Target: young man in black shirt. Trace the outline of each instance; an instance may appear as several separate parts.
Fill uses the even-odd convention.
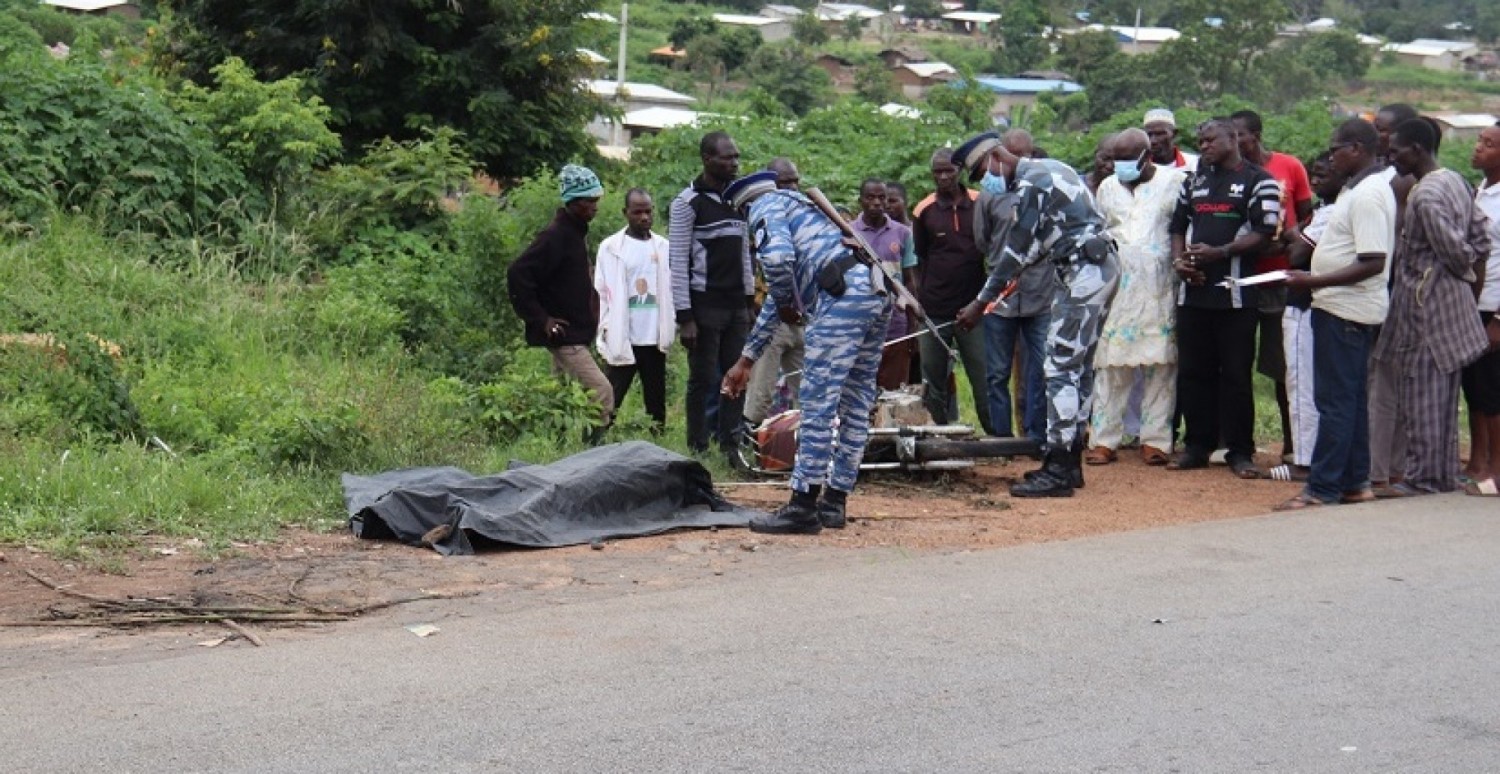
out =
[[[674,305],[681,340],[689,355],[689,376],[686,394],[687,443],[695,451],[707,450],[710,432],[707,423],[706,405],[708,396],[717,392],[717,380],[737,362],[749,329],[754,286],[744,217],[721,196],[725,186],[739,175],[739,151],[731,137],[722,131],[705,134],[700,143],[703,172],[671,202],[669,214],[669,257]],[[726,453],[734,449],[743,411],[743,399],[720,398],[714,438]]]
[[[1266,170],[1246,162],[1240,155],[1235,127],[1226,119],[1212,119],[1199,127],[1198,138],[1201,156],[1197,172],[1186,178],[1170,228],[1174,266],[1185,282],[1180,291],[1177,327],[1179,353],[1178,406],[1186,424],[1184,448],[1168,467],[1175,470],[1206,467],[1221,437],[1228,451],[1226,458],[1233,472],[1244,479],[1262,476],[1254,461],[1252,372],[1258,316],[1255,286],[1240,286],[1232,281],[1255,275],[1255,258],[1278,229],[1280,214],[1280,186]]]

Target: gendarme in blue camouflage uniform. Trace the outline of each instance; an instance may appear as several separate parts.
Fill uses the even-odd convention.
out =
[[[740,364],[747,364],[759,358],[790,307],[806,319],[804,371],[799,396],[801,411],[797,453],[792,479],[792,502],[767,519],[752,521],[751,528],[762,532],[816,533],[822,526],[844,526],[844,500],[854,486],[868,437],[869,420],[877,394],[876,377],[892,304],[890,296],[877,294],[879,281],[868,267],[855,261],[838,227],[799,192],[774,188],[760,185],[762,172],[737,181],[725,192],[740,206],[748,205],[749,233],[769,290],[767,298],[749,336]]]
[[[1006,151],[993,131],[971,139],[954,152],[954,159],[976,174],[984,173],[979,206],[983,209],[989,197],[1015,195],[1014,219],[1007,233],[993,236],[987,262],[993,268],[975,303],[959,319],[977,320],[977,311],[1000,298],[1008,283],[1026,267],[1044,259],[1055,265],[1060,280],[1053,300],[1044,367],[1048,401],[1046,465],[1010,490],[1014,496],[1069,496],[1082,482],[1081,458],[1083,434],[1091,409],[1092,389],[1091,363],[1102,321],[1119,280],[1119,269],[1114,244],[1104,236],[1104,222],[1085,184],[1071,168],[1054,160],[1017,158]]]

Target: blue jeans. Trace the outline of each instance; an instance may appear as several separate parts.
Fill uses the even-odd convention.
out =
[[[1311,468],[1304,494],[1326,503],[1336,503],[1346,493],[1357,492],[1369,487],[1370,459],[1367,380],[1369,356],[1374,340],[1375,326],[1349,322],[1315,307],[1311,314],[1314,368],[1314,402],[1318,412],[1319,421]]]
[[[1011,438],[1013,412],[1009,384],[1017,336],[1023,339],[1022,372],[1016,380],[1019,385],[1024,383],[1025,407],[1022,430],[1025,436],[1041,443],[1046,441],[1047,405],[1046,384],[1042,366],[1046,356],[1045,349],[1048,334],[1049,314],[1035,317],[1008,318],[987,314],[983,319],[985,338],[987,393],[990,420],[996,435]]]

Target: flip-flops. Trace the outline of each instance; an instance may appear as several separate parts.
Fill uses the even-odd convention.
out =
[[[1358,504],[1372,502],[1378,499],[1376,495],[1372,489],[1367,488],[1343,493],[1340,499],[1341,504]]]
[[[1472,496],[1493,497],[1500,496],[1500,489],[1493,478],[1486,478],[1469,483],[1464,486],[1464,490],[1466,494]]]
[[[1143,445],[1140,452],[1143,462],[1149,466],[1162,466],[1167,465],[1170,461],[1169,455],[1164,451],[1156,447],[1148,445]]]
[[[1267,472],[1270,479],[1275,481],[1292,482],[1304,482],[1308,479],[1309,473],[1305,468],[1289,464],[1282,464],[1270,468]]]
[[[1319,507],[1329,504],[1309,495],[1305,493],[1300,493],[1273,507],[1273,511],[1287,511],[1300,510],[1313,507]]]

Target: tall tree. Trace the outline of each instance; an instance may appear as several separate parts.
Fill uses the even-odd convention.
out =
[[[995,71],[1003,75],[1015,75],[1026,70],[1038,67],[1049,53],[1048,43],[1045,37],[1046,11],[1037,0],[1011,0],[998,23],[992,26],[992,34],[999,44],[993,53],[992,66]]]
[[[210,69],[229,55],[240,56],[265,79],[303,73],[329,106],[347,147],[355,150],[384,137],[410,139],[433,127],[448,126],[462,131],[471,154],[495,176],[505,178],[529,174],[544,165],[556,165],[590,148],[582,128],[603,106],[581,86],[587,67],[576,51],[585,13],[596,8],[595,0],[464,0],[387,0],[378,4],[354,0],[183,0],[177,18],[184,26],[175,52],[193,78],[206,83]]]

